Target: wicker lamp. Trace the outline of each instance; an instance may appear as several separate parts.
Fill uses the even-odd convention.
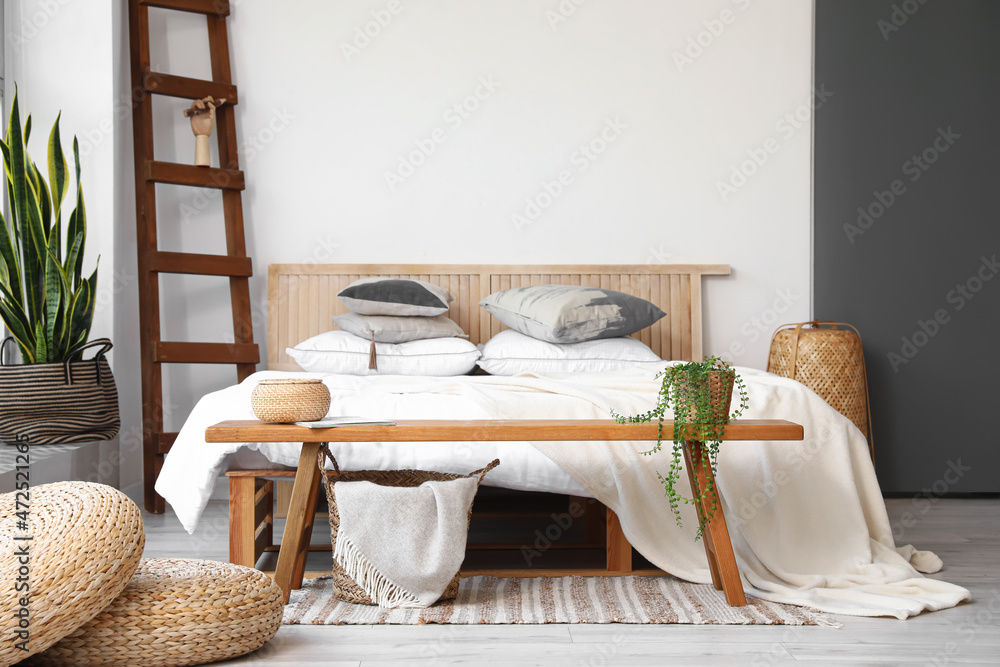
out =
[[[814,391],[839,412],[851,420],[868,439],[870,453],[874,461],[874,450],[867,379],[861,339],[858,330],[850,324],[814,320],[810,322],[783,325],[776,330],[771,341],[767,369],[770,373],[797,380]]]

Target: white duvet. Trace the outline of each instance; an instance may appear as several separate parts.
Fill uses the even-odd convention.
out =
[[[751,396],[746,418],[784,418],[804,424],[804,442],[725,442],[718,467],[719,488],[746,591],[761,598],[846,614],[906,616],[956,605],[970,596],[966,589],[919,575],[939,570],[942,562],[931,553],[895,545],[864,437],[852,424],[802,384],[752,369],[739,368]],[[683,529],[675,525],[655,471],[668,469],[670,442],[654,457],[641,456],[651,443],[333,443],[334,454],[345,469],[418,468],[465,473],[499,457],[502,464],[486,478],[494,486],[594,496],[620,515],[625,536],[649,561],[679,577],[706,584],[711,581],[702,544],[694,541],[696,521],[693,510],[685,512]],[[441,377],[437,378],[323,376],[333,398],[330,415],[356,414],[397,419],[450,419],[608,418],[610,408],[627,415],[649,410],[659,389],[654,370],[633,369],[599,374]],[[249,395],[258,380],[289,373],[262,372],[233,387],[206,396],[199,402],[167,457],[155,489],[169,502],[188,532],[193,531],[221,471],[255,449],[277,464],[296,466],[299,447],[293,444],[228,445],[204,443],[204,428],[221,420],[251,418]]]

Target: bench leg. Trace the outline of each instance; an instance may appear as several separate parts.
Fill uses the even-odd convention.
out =
[[[317,458],[322,443],[303,443],[296,473],[287,520],[279,550],[279,556],[275,576],[275,581],[282,591],[286,605],[292,590],[300,588],[305,566],[305,560],[309,550],[309,543],[320,481]]]
[[[624,535],[620,521],[615,513],[608,509],[606,511],[607,525],[606,566],[608,573],[627,573],[632,571],[632,547]]]
[[[273,485],[271,481],[252,477],[229,477],[229,559],[231,563],[254,568],[265,548],[271,546],[273,539],[273,518],[271,508],[273,500]]]
[[[707,516],[711,514],[711,519],[703,530],[702,540],[704,545],[715,588],[724,591],[729,606],[743,606],[747,604],[721,503],[712,514],[710,497],[700,501],[701,513]],[[709,458],[703,443],[696,441],[686,441],[684,448],[684,454],[692,490],[693,497],[697,500],[697,488],[705,489],[710,481],[714,484],[714,475]]]

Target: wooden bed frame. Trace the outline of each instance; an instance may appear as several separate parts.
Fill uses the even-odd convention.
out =
[[[686,360],[702,359],[702,276],[730,274],[729,265],[466,265],[274,264],[269,267],[268,370],[302,370],[284,351],[308,338],[333,328],[331,317],[347,310],[335,295],[356,279],[372,276],[419,279],[446,287],[454,297],[448,316],[465,330],[474,344],[484,343],[505,327],[477,303],[493,292],[522,286],[556,284],[591,286],[625,292],[652,301],[668,314],[658,322],[634,335],[662,358]],[[236,470],[228,472],[230,495],[230,562],[255,567],[265,551],[278,551],[272,540],[276,496],[284,496],[280,505],[287,505],[294,470]],[[633,570],[632,551],[616,516],[605,508],[601,545],[605,550],[605,569],[573,570],[575,574],[597,575],[650,574],[659,570]],[[558,570],[526,568],[488,572],[510,576],[534,576],[564,573]],[[587,520],[592,536],[595,523],[592,518]],[[276,493],[275,481],[281,486],[287,491]]]

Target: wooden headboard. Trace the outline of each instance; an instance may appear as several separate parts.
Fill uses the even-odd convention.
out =
[[[333,329],[332,316],[348,311],[335,295],[350,283],[362,277],[377,276],[418,279],[439,285],[449,290],[455,299],[448,314],[470,337],[471,342],[481,344],[506,327],[478,305],[479,301],[494,292],[521,286],[559,284],[599,287],[627,293],[649,300],[668,314],[661,321],[633,335],[664,359],[698,360],[702,359],[702,275],[730,275],[729,265],[430,265],[362,264],[274,264],[269,267],[268,362],[269,370],[301,370],[284,350],[312,336]]]

